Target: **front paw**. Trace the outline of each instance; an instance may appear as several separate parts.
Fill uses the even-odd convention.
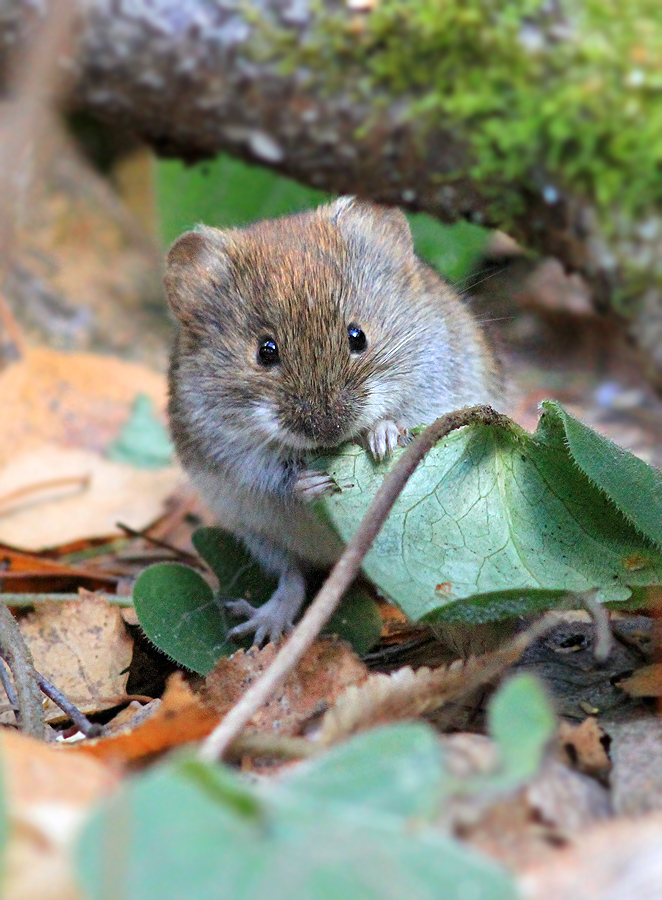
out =
[[[304,470],[298,474],[297,479],[294,485],[294,492],[297,497],[305,502],[312,502],[322,498],[338,491],[339,487],[331,476],[326,473],[313,470]]]
[[[381,460],[390,455],[397,445],[403,446],[409,441],[408,431],[402,424],[389,419],[382,419],[375,424],[366,437],[368,448],[375,460]]]
[[[225,606],[233,617],[245,617],[246,621],[232,628],[229,632],[229,637],[234,640],[254,634],[254,645],[261,646],[268,641],[277,642],[293,628],[293,620],[300,607],[302,601],[298,598],[294,598],[294,602],[288,602],[287,598],[278,595],[278,590],[263,606],[255,607],[244,599],[226,601]]]

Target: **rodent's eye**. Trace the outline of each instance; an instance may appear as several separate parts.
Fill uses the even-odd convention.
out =
[[[367,347],[367,339],[365,334],[361,328],[354,323],[353,323],[348,326],[348,332],[350,351],[353,353],[361,353],[365,351]]]
[[[257,357],[260,364],[266,367],[270,367],[279,363],[280,359],[277,343],[272,338],[268,337],[261,340],[258,348]]]

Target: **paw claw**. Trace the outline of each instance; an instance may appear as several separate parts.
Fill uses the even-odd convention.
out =
[[[404,446],[408,440],[408,430],[400,423],[387,419],[382,419],[376,423],[367,435],[367,441],[369,449],[373,457],[377,460],[381,460],[390,455],[397,445]]]
[[[338,486],[332,477],[326,473],[313,470],[303,470],[298,476],[294,488],[295,494],[302,500],[308,502],[314,501],[335,492],[339,490]]]

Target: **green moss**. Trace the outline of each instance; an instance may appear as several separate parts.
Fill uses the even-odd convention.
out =
[[[304,44],[290,40],[283,65],[291,68],[307,62],[323,84],[333,89],[352,80],[358,97],[410,97],[409,114],[429,127],[448,127],[467,142],[470,151],[463,169],[455,174],[478,180],[494,199],[493,216],[504,226],[522,210],[522,197],[529,191],[539,194],[568,191],[587,197],[607,220],[615,207],[633,218],[662,203],[662,17],[659,0],[589,0],[564,4],[567,20],[561,26],[545,16],[542,0],[380,0],[371,15],[352,18],[345,9],[317,14],[317,28]]]

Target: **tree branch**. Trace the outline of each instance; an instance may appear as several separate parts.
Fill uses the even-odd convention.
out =
[[[341,0],[328,0],[316,5],[290,0],[254,0],[249,5],[233,0],[184,0],[175,6],[168,0],[126,5],[111,0],[75,0],[79,9],[79,56],[65,63],[76,73],[70,103],[135,132],[161,153],[193,161],[225,151],[249,161],[260,163],[308,184],[337,194],[352,193],[430,213],[448,223],[462,218],[507,229],[530,246],[559,257],[571,268],[593,275],[593,286],[603,294],[615,274],[600,266],[586,241],[576,239],[590,218],[582,201],[561,195],[552,205],[541,190],[534,192],[511,180],[499,187],[503,195],[516,196],[522,210],[515,220],[505,224],[493,212],[494,185],[476,183],[465,174],[471,150],[455,130],[411,116],[412,105],[423,91],[394,94],[367,81],[362,64],[333,43],[342,22],[349,48],[360,36],[366,17],[351,12]],[[14,45],[18,33],[31,34],[22,14],[30,0],[5,0],[4,22],[0,15],[0,48]]]
[[[23,638],[17,623],[3,600],[0,600],[0,655],[6,662],[12,674],[16,691],[17,717],[21,731],[34,737],[43,738],[45,726],[40,692],[31,654]]]

